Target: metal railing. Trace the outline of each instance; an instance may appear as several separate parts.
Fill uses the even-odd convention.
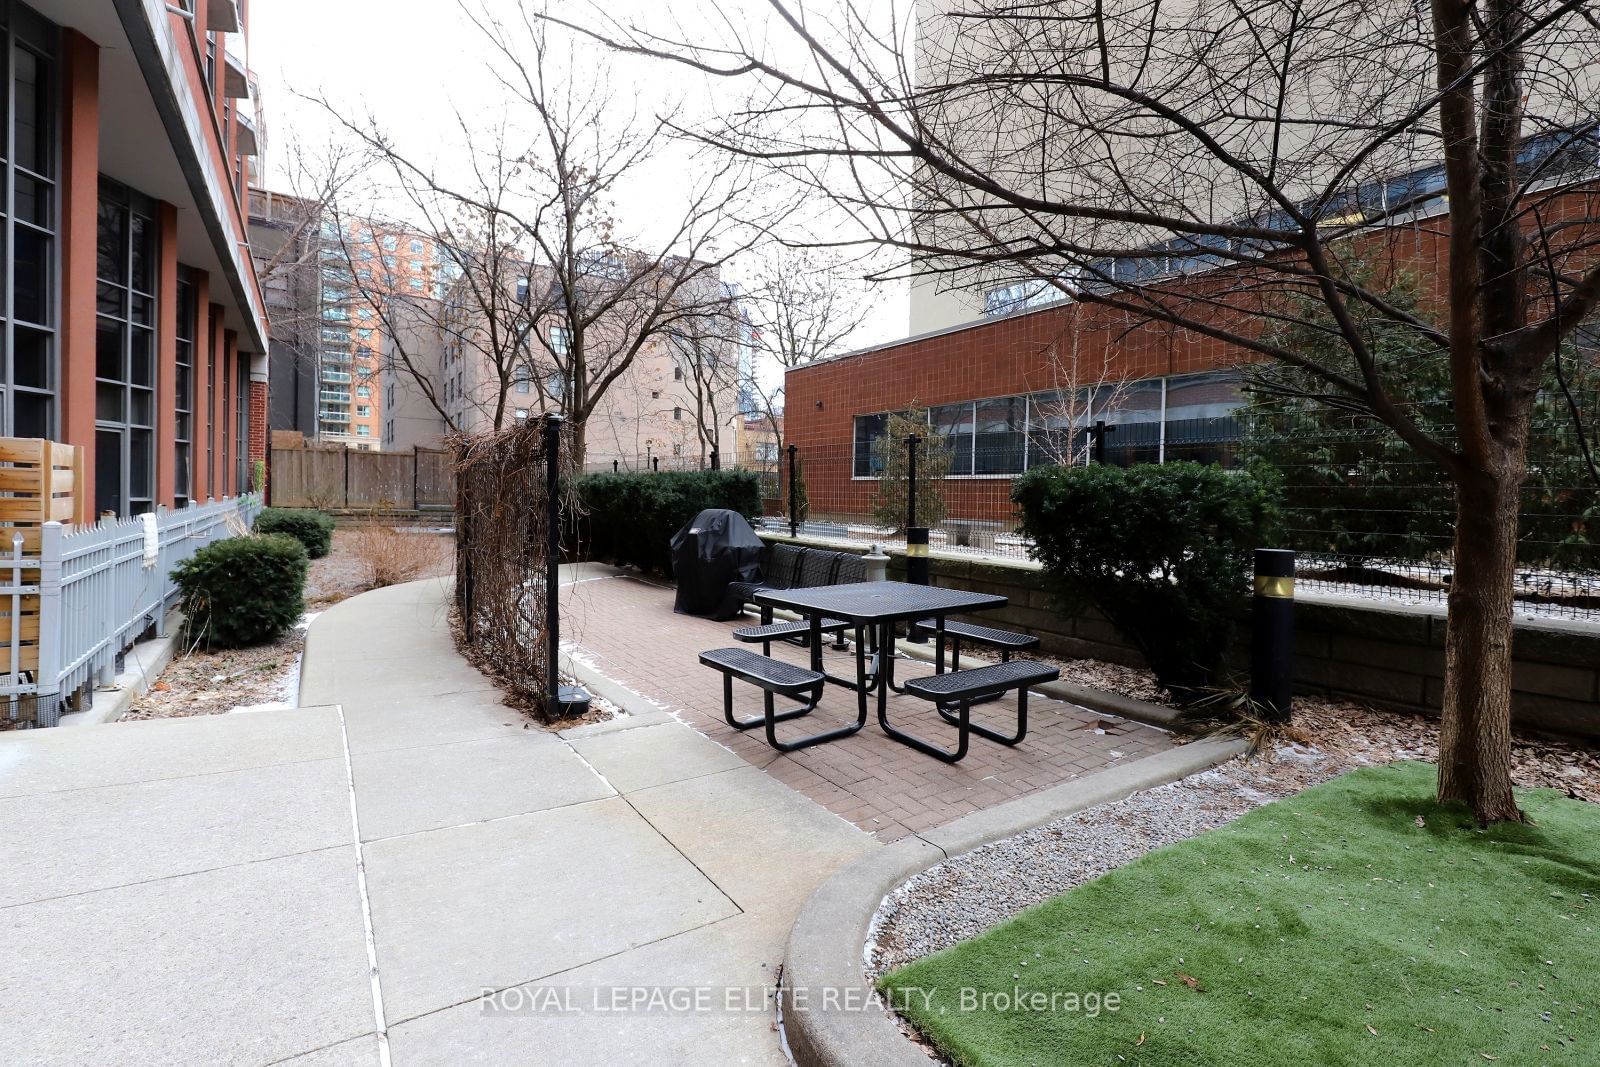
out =
[[[0,589],[0,605],[10,602],[9,620],[0,617],[0,649],[0,713],[11,719],[29,719],[39,726],[57,726],[64,704],[92,698],[93,686],[112,682],[119,657],[148,631],[159,629],[181,593],[170,572],[203,546],[250,528],[262,507],[254,493],[241,496],[123,519],[104,520],[91,527],[72,530],[54,521],[42,526],[38,558],[24,558],[21,537],[17,536],[0,570],[10,571],[10,582]],[[37,613],[29,613],[27,598],[37,597]]]

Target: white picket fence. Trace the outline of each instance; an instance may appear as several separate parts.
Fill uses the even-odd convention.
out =
[[[20,538],[16,538],[8,558],[0,559],[0,571],[10,571],[10,583],[0,587],[0,606],[10,597],[10,617],[0,623],[0,654],[0,716],[33,719],[38,726],[56,726],[65,703],[91,697],[94,685],[112,682],[118,657],[150,630],[159,630],[180,596],[170,571],[202,547],[248,528],[262,509],[258,496],[248,494],[128,519],[103,520],[94,526],[71,531],[56,521],[44,524],[38,559],[24,558]],[[22,646],[31,638],[32,618],[37,618],[37,670],[30,670]],[[27,615],[23,597],[38,593],[38,616]]]

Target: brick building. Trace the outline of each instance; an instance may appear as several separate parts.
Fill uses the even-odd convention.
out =
[[[1122,464],[1180,459],[1228,462],[1240,437],[1242,366],[1257,356],[1215,338],[1097,305],[1058,301],[953,326],[791,369],[785,387],[787,440],[799,448],[813,518],[866,516],[878,487],[874,446],[892,412],[922,408],[955,453],[942,487],[950,517],[1010,522],[1010,480],[1023,470],[1070,456],[1081,463],[1095,421],[1114,427],[1105,440],[1104,461]],[[1367,230],[1352,238],[1355,257],[1393,275],[1403,271],[1417,284],[1424,307],[1441,296],[1447,275],[1448,221],[1441,196],[1392,225]],[[1595,205],[1600,193],[1591,162],[1546,180],[1540,218],[1557,242],[1555,254],[1566,270],[1580,270],[1593,261]],[[1151,256],[1151,275],[1162,280],[1162,299],[1177,300],[1229,287],[1234,271],[1185,263],[1158,252]],[[1258,328],[1239,300],[1232,309],[1216,312],[1215,324],[1238,333]],[[1600,361],[1600,329],[1591,325],[1573,338],[1580,360]],[[1129,271],[1146,267],[1141,261],[1126,261]]]
[[[231,0],[75,0],[0,3],[6,53],[7,138],[2,168],[11,208],[2,219],[9,298],[0,314],[0,434],[54,439],[83,447],[92,489],[81,494],[80,519],[102,511],[126,515],[239,492],[250,484],[253,461],[263,456],[267,371],[263,300],[246,246],[245,193],[250,159],[260,147],[245,53],[245,3]]]

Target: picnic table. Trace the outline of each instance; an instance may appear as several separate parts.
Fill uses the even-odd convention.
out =
[[[880,581],[821,587],[757,592],[752,598],[760,605],[789,610],[806,617],[812,628],[810,642],[811,668],[827,682],[856,691],[858,702],[857,723],[816,737],[829,740],[855,733],[865,726],[869,712],[869,697],[875,697],[879,726],[891,737],[928,752],[930,745],[893,727],[888,721],[887,702],[889,692],[906,692],[894,680],[895,646],[894,628],[897,623],[932,619],[936,650],[936,671],[943,674],[946,616],[1000,608],[1009,603],[1005,596],[892,581]],[[823,671],[821,630],[823,618],[846,620],[855,630],[856,677],[850,680]]]

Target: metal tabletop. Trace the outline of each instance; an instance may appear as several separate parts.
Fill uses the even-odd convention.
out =
[[[1004,596],[891,581],[880,581],[784,590],[765,590],[754,593],[753,599],[759,604],[788,609],[807,616],[824,615],[860,623],[883,623],[1004,607],[1008,602]]]

